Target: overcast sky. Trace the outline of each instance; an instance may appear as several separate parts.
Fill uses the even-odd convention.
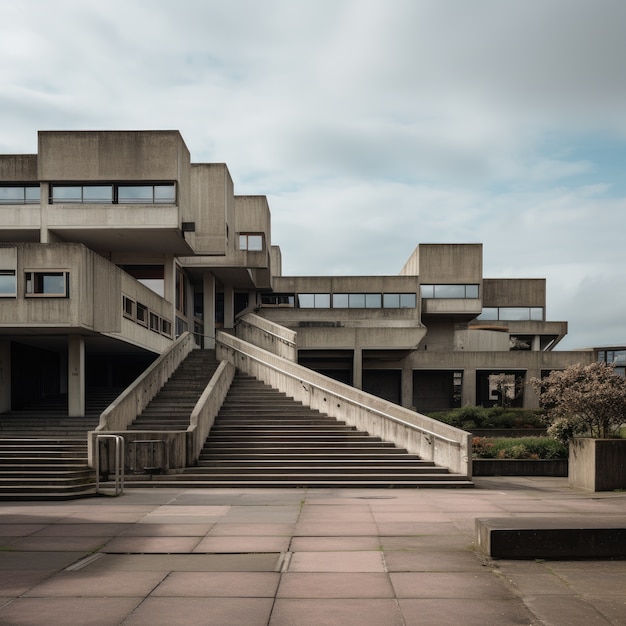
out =
[[[283,275],[396,275],[418,243],[483,243],[485,277],[546,277],[548,294],[547,319],[569,321],[570,334],[560,345],[561,349],[626,343],[626,278],[624,270],[626,215],[626,2],[619,0],[177,0],[0,0],[0,153],[36,153],[37,130],[180,129],[194,162],[227,162],[238,194],[267,194],[272,212],[272,240],[283,249]]]

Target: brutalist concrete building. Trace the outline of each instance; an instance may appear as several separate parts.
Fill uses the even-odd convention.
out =
[[[197,346],[214,349],[217,330],[235,334],[250,317],[287,330],[297,363],[403,407],[426,411],[470,404],[489,405],[499,400],[490,376],[505,373],[509,381],[509,402],[532,408],[538,400],[525,384],[531,376],[598,358],[596,351],[563,352],[554,350],[567,331],[567,323],[546,318],[546,284],[544,279],[491,279],[483,276],[482,244],[420,244],[396,276],[282,276],[280,249],[272,243],[270,210],[265,196],[237,196],[226,164],[194,163],[178,131],[41,131],[38,137],[38,154],[0,156],[0,413],[52,396],[66,398],[68,415],[83,415],[87,403],[104,388],[122,390],[184,334],[191,333]]]

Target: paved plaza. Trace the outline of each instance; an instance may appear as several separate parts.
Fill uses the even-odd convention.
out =
[[[587,493],[570,489],[563,478],[496,478],[478,478],[474,489],[138,489],[127,489],[122,497],[103,497],[61,502],[5,502],[0,505],[0,625],[77,626],[147,625],[344,626],[457,625],[626,625],[626,560],[580,561],[518,561],[489,559],[474,549],[476,517],[572,516],[587,519],[613,517],[626,524],[626,493]]]

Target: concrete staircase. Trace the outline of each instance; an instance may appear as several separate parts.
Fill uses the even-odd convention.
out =
[[[188,468],[181,474],[158,476],[159,483],[195,487],[471,487],[473,483],[465,477],[453,474],[406,451],[309,408],[255,379],[238,372],[208,438],[196,467]]]
[[[87,464],[87,432],[96,428],[99,418],[94,415],[85,417],[69,418],[66,410],[61,414],[54,410],[41,410],[37,412],[30,410],[0,415],[0,500],[67,499],[95,494],[95,473]]]
[[[215,372],[219,364],[216,358],[214,350],[198,350],[191,352],[176,370],[155,397],[129,427],[129,430],[142,430],[171,431],[186,430],[189,425],[191,413],[197,401]]]

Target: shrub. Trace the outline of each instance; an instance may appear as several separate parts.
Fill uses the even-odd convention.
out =
[[[619,428],[623,424],[626,414],[626,379],[614,373],[613,367],[604,363],[593,363],[586,366],[579,364],[571,366],[562,371],[553,371],[544,379],[533,378],[530,382],[539,395],[541,405],[545,410],[549,434],[560,441],[565,442],[577,435],[603,438],[619,436]]]
[[[467,430],[495,428],[499,429],[518,428],[545,428],[542,411],[523,409],[497,407],[485,408],[473,406],[466,406],[461,408],[441,412],[429,413],[430,416],[453,426]]]
[[[567,446],[551,437],[540,437],[502,438],[473,437],[473,458],[478,459],[484,458],[499,459],[564,459],[569,455]]]

